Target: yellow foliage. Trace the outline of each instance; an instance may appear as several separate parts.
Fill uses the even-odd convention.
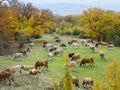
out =
[[[111,33],[112,33],[116,30],[115,25],[118,24],[118,20],[120,21],[118,17],[118,14],[114,13],[115,12],[110,12],[95,8],[93,9],[89,9],[88,11],[84,11],[84,12],[80,17],[80,18],[79,22],[82,23],[85,29],[85,32],[86,36],[95,37],[99,38],[98,37],[102,39],[106,39],[106,36],[110,34]]]
[[[118,65],[118,62],[115,60],[109,64],[108,67],[107,71],[106,72],[105,77],[101,85],[97,80],[95,83],[93,87],[93,90],[119,90],[120,88],[120,69]]]
[[[72,76],[69,70],[69,65],[68,64],[69,60],[67,56],[65,56],[66,60],[65,70],[65,74],[63,78],[63,90],[74,90],[72,82]]]
[[[31,27],[27,27],[22,30],[20,31],[23,33],[27,35],[31,35],[33,33],[33,29]]]

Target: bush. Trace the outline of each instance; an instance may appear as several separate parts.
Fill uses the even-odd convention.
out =
[[[24,43],[28,41],[29,39],[30,38],[25,35],[21,33],[17,33],[16,38],[19,43],[19,46],[20,48],[24,46]]]
[[[120,37],[119,36],[115,36],[115,40],[114,43],[115,41],[115,46],[120,46]]]

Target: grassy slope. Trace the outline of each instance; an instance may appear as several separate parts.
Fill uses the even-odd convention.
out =
[[[49,59],[49,68],[48,72],[45,72],[43,67],[41,68],[43,71],[43,75],[46,77],[53,78],[57,81],[58,81],[63,77],[64,73],[64,67],[65,61],[64,56],[68,54],[70,52],[80,53],[81,57],[81,59],[79,60],[77,60],[77,70],[75,71],[73,71],[72,67],[70,70],[72,74],[73,75],[78,76],[80,80],[80,84],[81,84],[83,77],[87,76],[91,77],[95,80],[99,80],[103,79],[104,74],[109,63],[110,62],[115,59],[117,59],[119,64],[120,64],[120,48],[114,48],[113,50],[109,50],[105,48],[101,47],[97,48],[95,53],[92,53],[89,49],[85,48],[79,43],[80,44],[80,48],[78,49],[74,49],[71,47],[70,46],[65,49],[63,55],[57,55],[59,56],[52,58],[54,59]],[[12,60],[14,59],[10,56],[2,57],[0,57],[0,70],[5,69],[8,67],[20,64],[21,65],[34,65],[37,60],[48,59],[47,56],[47,51],[44,50],[41,45],[37,44],[39,45],[35,45],[35,47],[33,47],[31,53],[27,56],[23,57],[25,58],[20,58],[16,60]],[[82,58],[85,57],[90,57],[88,56],[92,56],[94,57],[95,63],[93,67],[91,67],[88,65],[85,67],[79,67],[79,63]],[[106,53],[105,54],[106,61],[101,61],[99,55],[99,51],[102,50]],[[67,41],[71,39],[71,37],[61,37],[62,41],[63,42],[67,44]],[[52,39],[53,37],[48,35],[44,35],[43,38],[44,39],[48,39],[52,41],[54,39]],[[52,43],[59,48],[59,44],[54,42]],[[16,86],[16,90],[20,90],[20,86],[18,89]],[[32,90],[31,88],[30,90]],[[80,40],[79,41],[80,43]]]

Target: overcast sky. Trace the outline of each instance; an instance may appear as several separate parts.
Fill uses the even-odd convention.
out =
[[[86,5],[90,6],[103,8],[106,9],[106,8],[109,9],[113,10],[120,11],[120,0],[19,0],[22,1],[25,3],[31,2],[34,6],[37,5],[44,5],[48,4],[63,3],[77,3],[82,5]]]
[[[60,3],[66,3],[64,2],[71,3],[77,3],[87,5],[99,5],[97,6],[102,5],[120,5],[120,0],[19,0],[25,2],[30,2],[34,4],[43,4],[41,5],[46,4]]]

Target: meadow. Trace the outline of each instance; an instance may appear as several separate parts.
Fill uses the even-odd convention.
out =
[[[0,70],[2,70],[15,65],[34,65],[37,60],[49,60],[48,69],[48,71],[45,71],[44,67],[41,67],[42,73],[42,77],[43,75],[44,79],[48,78],[53,79],[57,82],[59,83],[61,79],[64,75],[65,69],[64,71],[64,66],[66,62],[65,57],[66,56],[71,52],[78,53],[82,56],[81,57],[80,59],[77,59],[77,68],[75,72],[72,67],[71,69],[70,67],[70,71],[73,76],[78,76],[79,80],[80,87],[82,87],[81,83],[84,77],[92,77],[94,81],[95,80],[99,80],[99,81],[103,80],[105,72],[107,68],[109,63],[114,60],[118,60],[118,64],[120,64],[120,48],[118,47],[116,47],[112,49],[108,49],[105,47],[101,47],[95,48],[95,53],[91,52],[92,51],[88,48],[84,48],[81,43],[81,39],[76,38],[79,42],[79,44],[80,48],[73,48],[70,46],[68,46],[65,50],[64,48],[64,52],[62,55],[58,55],[52,58],[48,58],[47,55],[48,52],[42,47],[42,43],[35,43],[35,46],[31,48],[31,50],[30,54],[22,58],[18,58],[15,60],[13,60],[13,57],[9,55],[7,56],[0,56]],[[13,90],[46,90],[41,87],[45,87],[40,85],[42,78],[41,79],[37,79],[34,77],[30,76],[23,71],[22,70],[22,74],[14,79],[16,80],[13,86]],[[87,63],[86,67],[80,67],[79,64],[82,58],[86,57],[90,57],[90,56],[94,57],[94,66],[89,66]],[[52,43],[52,44],[58,48],[60,48],[60,43],[58,43],[54,42],[54,35],[43,35],[41,39],[42,40],[47,40]],[[64,36],[60,36],[61,42],[62,43],[66,43],[66,45],[69,40],[73,39],[73,37]],[[0,82],[0,90],[8,90],[10,89],[7,84],[2,84],[4,83]],[[101,60],[99,54],[100,50],[104,51],[105,55],[105,60]],[[29,44],[26,44],[26,48],[28,45]],[[82,90],[86,90],[88,89],[84,89]],[[44,83],[46,83],[45,81]]]

